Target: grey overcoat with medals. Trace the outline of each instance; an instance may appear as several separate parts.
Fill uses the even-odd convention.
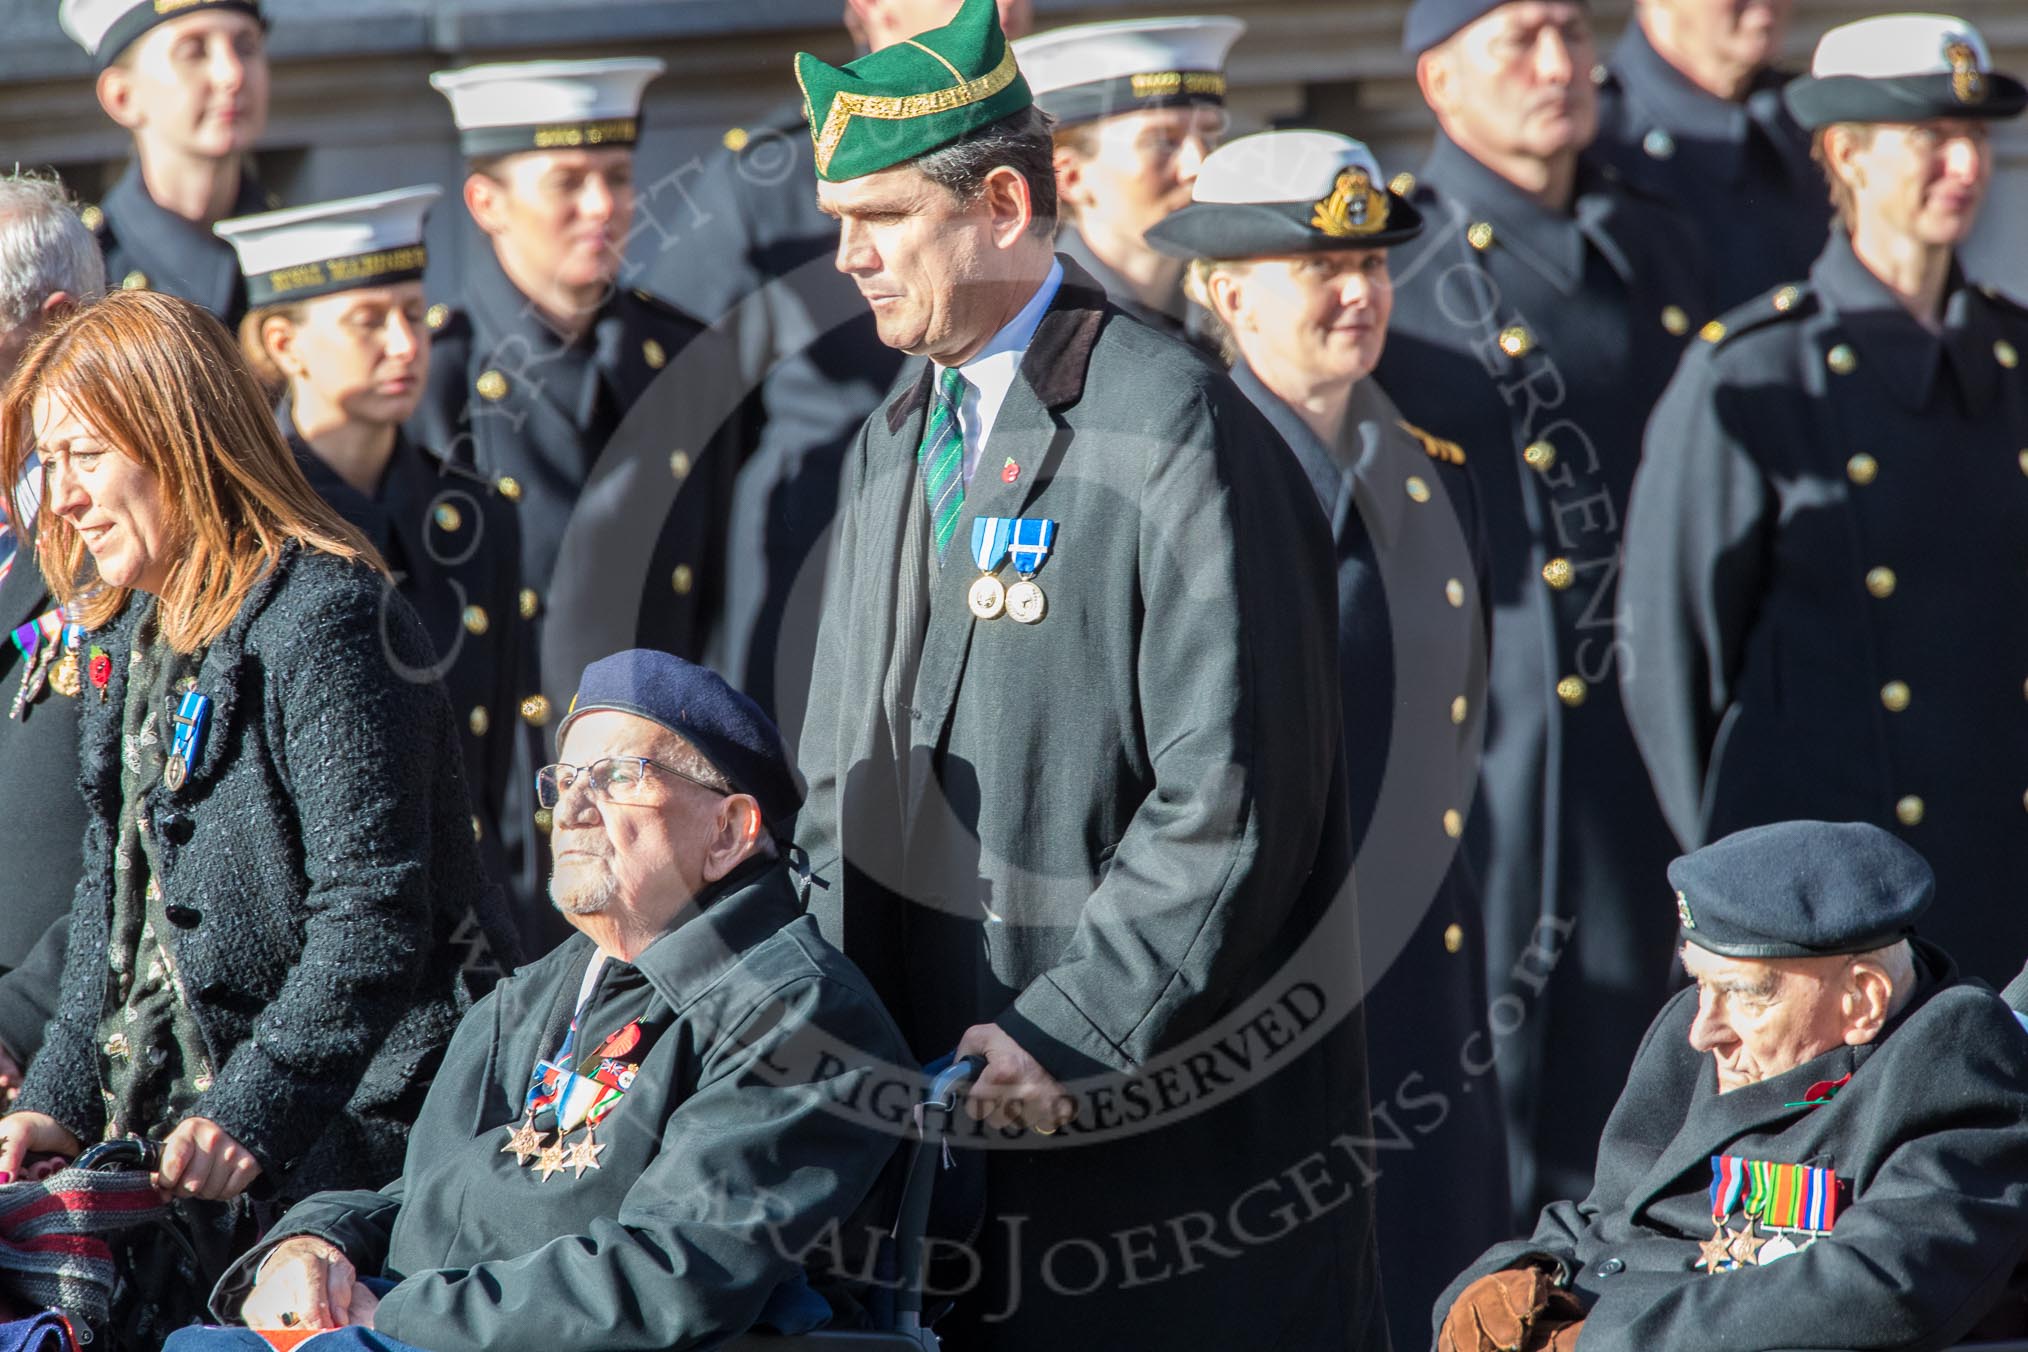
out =
[[[798,834],[819,880],[810,904],[826,933],[866,970],[923,1060],[949,1052],[969,1025],[995,1022],[1080,1096],[1078,1120],[1054,1137],[979,1131],[987,1216],[953,1316],[963,1346],[1384,1348],[1374,1248],[1369,1127],[1337,680],[1334,568],[1328,531],[1294,456],[1220,370],[1110,305],[1091,276],[1066,260],[1065,280],[1022,358],[941,565],[930,556],[916,455],[929,408],[930,364],[911,361],[843,464],[842,509],[800,755],[811,789]],[[971,615],[972,524],[980,516],[1055,520],[1054,550],[1033,577],[1049,599],[1039,624]]]

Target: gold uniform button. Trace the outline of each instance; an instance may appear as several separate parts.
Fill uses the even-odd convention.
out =
[[[1573,709],[1582,706],[1588,698],[1589,688],[1587,683],[1580,677],[1573,675],[1560,679],[1555,688],[1558,697],[1564,705]]]
[[[1848,344],[1838,344],[1829,351],[1826,357],[1826,364],[1833,373],[1841,376],[1850,374],[1856,369],[1857,359],[1854,351]]]
[[[1780,287],[1772,299],[1773,308],[1778,312],[1785,313],[1791,309],[1800,297],[1800,291],[1798,287],[1791,285]]]
[[[1469,713],[1469,702],[1466,696],[1461,695],[1454,698],[1451,704],[1450,711],[1451,720],[1454,725],[1464,725]]]
[[[1911,827],[1919,825],[1924,819],[1926,808],[1923,799],[1915,795],[1901,797],[1896,803],[1895,812],[1898,821],[1904,826]]]
[[[487,708],[483,706],[475,706],[468,715],[468,727],[473,736],[484,737],[490,730],[490,714]]]
[[[129,1042],[125,1032],[115,1032],[106,1039],[102,1047],[108,1058],[123,1059],[129,1055]]]
[[[1995,341],[1993,349],[1997,361],[2002,367],[2010,370],[2017,368],[2019,361],[2019,355],[2015,346],[2005,339]]]
[[[93,232],[98,231],[103,223],[104,217],[101,208],[96,205],[86,205],[79,211],[79,219],[86,229]]]
[[[463,625],[468,632],[476,636],[484,635],[490,629],[490,617],[483,607],[473,605],[465,608],[462,617]]]
[[[1529,329],[1521,325],[1514,325],[1503,329],[1498,337],[1498,345],[1501,351],[1511,358],[1520,359],[1535,349],[1535,339]]]
[[[668,358],[665,348],[656,340],[648,338],[643,345],[644,359],[651,369],[660,370],[666,366]]]
[[[1898,713],[1904,711],[1908,708],[1912,698],[1909,686],[1904,682],[1896,680],[1887,683],[1881,688],[1880,697],[1883,705],[1889,712]]]
[[[1412,173],[1405,171],[1397,173],[1390,181],[1389,186],[1390,190],[1397,194],[1404,197],[1413,192],[1416,186],[1416,179]]]
[[[1467,240],[1473,249],[1484,252],[1494,244],[1496,237],[1494,228],[1489,222],[1479,221],[1471,224],[1467,231]]]
[[[462,526],[462,516],[457,507],[448,503],[441,503],[434,509],[433,517],[438,527],[447,532],[457,532]]]
[[[509,384],[506,377],[497,370],[487,370],[478,377],[475,386],[477,393],[489,401],[497,401],[504,398],[509,392]]]
[[[1724,323],[1717,319],[1713,319],[1705,324],[1699,331],[1699,337],[1708,343],[1716,344],[1723,339],[1728,331]]]
[[[1427,482],[1419,476],[1411,475],[1406,479],[1404,487],[1409,498],[1416,503],[1428,503],[1431,498],[1431,492]]]
[[[1554,590],[1564,590],[1570,587],[1574,581],[1575,571],[1573,566],[1567,558],[1557,557],[1550,560],[1542,567],[1541,574],[1546,584]]]
[[[547,726],[551,715],[551,704],[545,696],[534,695],[523,699],[520,708],[520,714],[524,721],[535,727]]]
[[[503,476],[496,481],[495,487],[502,496],[510,502],[518,503],[521,499],[523,490],[517,479],[511,476]]]
[[[432,330],[439,330],[445,325],[450,315],[450,309],[448,305],[443,303],[438,303],[429,307],[426,313],[426,323],[428,328]]]
[[[1869,570],[1865,578],[1865,586],[1869,593],[1877,599],[1885,599],[1893,595],[1898,585],[1898,577],[1891,568],[1883,566]]]
[[[1457,809],[1447,809],[1443,815],[1443,827],[1446,835],[1453,839],[1457,839],[1462,836],[1464,824],[1462,815]]]
[[[1540,473],[1546,473],[1556,464],[1557,454],[1555,446],[1544,440],[1539,440],[1529,444],[1523,451],[1524,462],[1532,469]]]
[[[721,139],[725,148],[734,153],[742,152],[751,141],[750,133],[746,129],[739,127],[732,127],[725,132]]]
[[[680,481],[687,478],[692,468],[692,461],[690,455],[682,450],[676,450],[670,457],[670,468],[673,477]]]
[[[2023,474],[2028,476],[2028,449],[2024,449],[2018,453],[2017,462]]]
[[[477,814],[473,814],[471,818],[473,837],[475,844],[484,840],[484,833],[481,821]]]
[[[686,564],[677,566],[672,574],[671,583],[673,590],[680,595],[687,595],[692,591],[694,584],[694,573],[692,567]]]
[[[1445,595],[1448,602],[1453,608],[1461,608],[1465,601],[1465,589],[1460,579],[1452,578],[1445,583]]]
[[[2028,810],[2028,792],[2024,792],[2023,797],[2023,802],[2024,810]]]
[[[1455,954],[1461,951],[1464,937],[1462,928],[1459,924],[1453,923],[1446,927],[1443,933],[1443,944],[1447,953]]]
[[[553,821],[553,812],[549,809],[538,809],[532,816],[537,829],[546,833],[552,829]]]
[[[138,290],[147,289],[150,283],[147,275],[139,270],[134,270],[125,275],[121,283],[122,290]]]
[[[1669,305],[1662,310],[1661,321],[1664,329],[1673,336],[1682,336],[1689,331],[1689,316],[1681,306]]]
[[[1865,453],[1859,453],[1852,456],[1847,463],[1847,473],[1852,482],[1861,486],[1869,485],[1874,482],[1878,472],[1878,463],[1874,457]],[[2028,452],[2024,452],[2024,473],[2028,473]]]
[[[534,589],[523,588],[519,594],[518,603],[519,613],[524,620],[533,620],[540,613],[540,596]]]

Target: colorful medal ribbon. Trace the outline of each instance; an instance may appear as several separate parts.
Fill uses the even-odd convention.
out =
[[[1014,567],[1025,579],[1037,572],[1050,552],[1057,524],[1052,520],[1032,518],[1017,518],[1013,524],[1014,531],[1011,550]]]
[[[1732,1213],[1739,1202],[1746,1183],[1748,1162],[1740,1157],[1720,1155],[1710,1157],[1713,1176],[1710,1191],[1712,1217],[1715,1223],[1722,1224]]]
[[[508,1128],[508,1139],[500,1153],[514,1153],[520,1166],[532,1165],[544,1181],[566,1169],[580,1179],[586,1171],[599,1169],[598,1155],[607,1147],[596,1139],[596,1127],[618,1106],[638,1074],[639,1063],[621,1059],[638,1046],[643,1035],[638,1021],[631,1022],[606,1038],[573,1070],[572,1056],[585,1011],[593,1005],[597,984],[587,989],[553,1058],[537,1061],[524,1102],[524,1115],[519,1125]],[[553,1115],[553,1128],[537,1128],[537,1117],[546,1112]],[[587,1137],[566,1147],[566,1138],[582,1125]],[[557,1130],[557,1140],[544,1145],[549,1129]]]
[[[975,562],[983,573],[992,574],[998,569],[1006,553],[1014,531],[1015,522],[1011,519],[998,517],[979,517],[974,520],[972,535],[972,554]]]
[[[1838,1180],[1834,1169],[1758,1161],[1744,1161],[1749,1175],[1749,1189],[1745,1202],[1745,1212],[1769,1228],[1823,1234],[1832,1231],[1838,1210]]]
[[[169,775],[171,790],[180,789],[190,767],[194,765],[201,749],[208,721],[209,698],[195,691],[188,691],[183,694],[174,718],[174,730]]]

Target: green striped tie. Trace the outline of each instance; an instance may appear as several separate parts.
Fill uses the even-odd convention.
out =
[[[934,538],[935,553],[940,565],[948,542],[956,531],[964,500],[964,444],[960,410],[965,391],[965,380],[956,368],[941,369],[918,456]]]

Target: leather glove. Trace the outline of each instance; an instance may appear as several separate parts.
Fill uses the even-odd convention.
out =
[[[1581,1318],[1567,1323],[1545,1324],[1538,1321],[1533,1331],[1537,1340],[1531,1345],[1530,1352],[1574,1352],[1584,1322]]]
[[[1578,1312],[1575,1299],[1555,1286],[1551,1274],[1536,1266],[1493,1272],[1469,1284],[1454,1303],[1439,1332],[1438,1352],[1521,1352],[1529,1346],[1530,1331],[1554,1302],[1565,1320]]]

